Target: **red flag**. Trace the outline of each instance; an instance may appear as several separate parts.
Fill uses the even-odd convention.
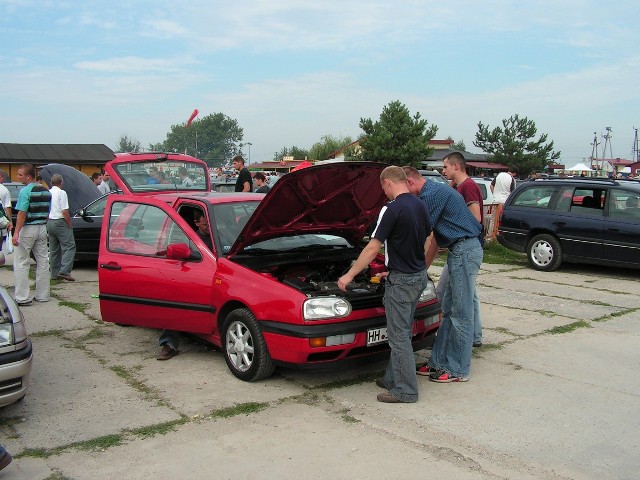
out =
[[[195,109],[194,109],[186,124],[186,127],[189,127],[190,125],[197,116],[199,114],[199,110],[197,108]]]

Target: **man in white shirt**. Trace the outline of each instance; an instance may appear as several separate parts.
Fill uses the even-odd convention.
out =
[[[512,191],[515,187],[515,178],[519,172],[516,166],[510,166],[507,172],[502,172],[498,174],[491,184],[490,188],[493,194],[495,203],[504,204]]]
[[[0,231],[0,266],[5,264],[6,259],[2,252],[2,248],[8,234],[13,228],[12,219],[12,209],[11,196],[9,191],[4,185],[0,183],[0,202],[4,210],[6,215],[9,220],[9,223],[6,228]]]
[[[109,184],[110,176],[110,175],[106,172],[102,174],[102,179],[101,183],[97,186],[98,189],[103,195],[108,193],[112,190]]]
[[[63,184],[63,180],[62,176],[58,174],[54,174],[51,179],[52,186],[50,190],[51,196],[51,206],[47,223],[47,231],[49,243],[50,257],[51,278],[56,278],[71,281],[76,281],[70,274],[73,264],[76,249],[68,201],[67,193],[60,188]]]

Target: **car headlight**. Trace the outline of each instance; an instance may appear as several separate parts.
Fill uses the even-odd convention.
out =
[[[14,336],[14,343],[18,344],[26,340],[27,338],[27,333],[26,329],[25,324],[24,322],[17,322],[13,324]]]
[[[315,320],[342,317],[349,315],[352,309],[350,303],[344,299],[339,297],[316,297],[307,299],[303,305],[303,316],[304,320]]]
[[[430,301],[436,298],[436,290],[435,285],[433,281],[429,279],[427,287],[424,289],[419,298],[418,303],[422,303]]]

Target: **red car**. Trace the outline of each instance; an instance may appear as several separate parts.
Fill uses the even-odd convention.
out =
[[[385,269],[380,260],[357,277],[346,294],[337,288],[337,281],[361,252],[362,241],[386,201],[378,178],[384,164],[348,162],[308,168],[282,176],[268,194],[211,192],[205,163],[183,155],[146,153],[120,156],[105,166],[125,195],[110,195],[105,212],[99,254],[100,306],[103,320],[115,323],[176,330],[196,334],[222,349],[230,371],[241,380],[254,381],[271,376],[276,365],[310,368],[334,366],[350,362],[369,361],[389,354],[382,301],[384,286],[374,274]],[[439,326],[440,308],[431,281],[418,304],[413,329],[413,348],[423,348]],[[194,219],[203,214],[209,227],[208,242],[197,231]],[[188,172],[191,182],[179,182],[182,166]],[[165,178],[155,183],[159,171]]]

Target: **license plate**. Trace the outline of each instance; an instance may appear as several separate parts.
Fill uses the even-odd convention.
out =
[[[375,329],[371,329],[367,331],[367,346],[370,346],[378,344],[387,342],[388,340],[387,331],[386,327],[383,327]]]

